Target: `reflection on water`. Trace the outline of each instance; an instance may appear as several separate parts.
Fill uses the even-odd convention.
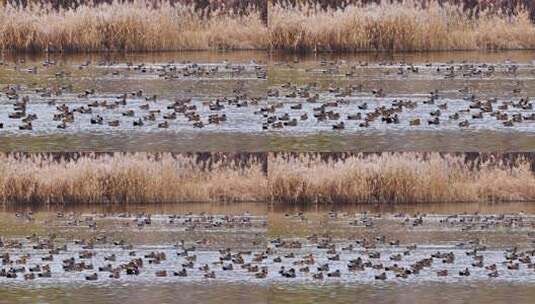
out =
[[[329,284],[318,287],[309,286],[300,284],[291,286],[284,285],[256,286],[211,283],[207,284],[161,285],[157,287],[135,284],[124,286],[119,285],[104,287],[94,286],[72,287],[67,290],[58,288],[48,288],[40,289],[0,288],[0,303],[126,303],[182,303],[186,304],[207,303],[249,303],[253,304],[272,303],[412,303],[419,304],[440,302],[449,303],[511,303],[530,304],[535,296],[532,285],[483,283],[469,285],[461,284],[455,284],[447,285],[434,283],[416,286],[385,284],[373,285],[343,285]]]
[[[256,285],[252,288],[246,284],[236,284],[212,282],[204,282],[199,284],[180,283],[151,285],[131,283],[125,284],[111,284],[107,286],[92,285],[61,287],[39,287],[32,289],[17,287],[0,287],[0,303],[96,303],[182,303],[186,304],[217,303],[259,304],[267,303],[268,288]]]
[[[512,106],[501,110],[510,120],[514,114],[521,114],[524,120],[507,127],[486,111],[481,119],[471,117],[480,111],[476,108],[466,112],[471,94],[483,101],[495,98],[494,111],[506,101],[518,102],[522,98],[535,95],[535,59],[532,52],[513,52],[460,52],[330,55],[302,56],[257,52],[197,52],[142,54],[72,55],[5,57],[0,68],[0,85],[15,87],[20,96],[29,95],[28,113],[37,114],[32,131],[19,130],[20,120],[7,118],[16,99],[5,91],[0,96],[0,121],[5,125],[0,131],[0,150],[5,151],[58,151],[62,150],[137,151],[281,151],[287,150],[314,151],[352,150],[357,151],[524,151],[533,150],[535,125],[531,119],[532,109]],[[368,127],[360,127],[361,121],[346,120],[346,115],[358,112],[365,115],[382,106],[389,108],[399,99],[418,102],[418,107],[398,112],[400,124],[387,124],[378,119],[371,121]],[[275,114],[280,117],[285,113],[298,119],[297,126],[262,129],[266,118],[258,114],[259,109],[279,103],[283,105]],[[195,119],[179,111],[177,118],[169,119],[169,128],[159,128],[165,114],[173,110],[169,106],[177,99],[188,99],[204,125],[201,129],[193,126]],[[61,121],[51,119],[63,102],[73,109],[97,103],[90,114],[75,113],[75,120],[64,129],[56,127]],[[321,103],[337,100],[346,100],[331,110],[342,114],[339,120],[318,121],[313,117],[314,111]],[[318,94],[317,103],[307,103],[306,98],[288,97],[293,91],[301,92],[306,84],[315,84],[307,89],[311,95]],[[428,125],[429,113],[444,103],[449,104],[442,112],[440,125]],[[129,94],[143,89],[143,95],[128,95],[126,104],[110,109],[109,105],[124,93]],[[154,120],[144,120],[144,127],[134,127],[133,122],[148,115],[150,111],[160,111]],[[227,120],[218,124],[208,124],[208,115],[226,114]],[[223,110],[210,109],[207,103],[225,97]],[[360,88],[348,96],[327,89],[350,87]],[[434,105],[424,103],[436,89],[440,98]],[[345,130],[332,130],[332,124],[345,120]],[[105,119],[102,125],[89,123],[97,114]],[[419,127],[410,126],[409,121],[418,117],[423,121]],[[374,96],[371,91],[383,88],[385,97]],[[280,90],[279,97],[267,96],[268,90]],[[457,124],[465,118],[470,126],[461,128]],[[119,120],[119,126],[109,126],[108,121]],[[82,92],[93,89],[96,93],[80,96]],[[364,103],[368,103],[368,110],[356,109]],[[298,120],[303,113],[308,113],[308,120]],[[447,117],[460,112],[459,120]],[[300,102],[303,109],[290,109]],[[125,115],[128,110],[134,110],[133,116]],[[149,99],[157,95],[156,102]],[[143,108],[148,102],[150,109]]]
[[[288,286],[280,285],[271,287],[270,303],[405,303],[409,304],[432,303],[505,303],[511,301],[515,303],[531,303],[535,295],[531,285],[500,284],[492,283],[462,284],[448,284],[432,283],[430,284],[417,285],[403,284],[399,285],[395,284],[355,285],[350,286],[344,285],[337,286],[327,285],[317,288],[306,286]]]

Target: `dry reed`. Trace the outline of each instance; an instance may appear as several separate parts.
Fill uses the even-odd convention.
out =
[[[255,201],[264,199],[266,186],[265,178],[260,165],[255,163],[245,168],[221,162],[217,162],[211,166],[210,170],[206,170],[192,158],[166,154],[156,159],[149,154],[139,153],[131,155],[91,157],[86,155],[75,161],[56,160],[38,155],[32,155],[27,158],[19,159],[9,156],[1,156],[0,169],[0,201],[7,203],[136,203],[155,202],[225,201]]]
[[[362,5],[349,5],[343,9],[321,8],[317,6],[305,5],[287,8],[277,4],[271,6],[269,10],[269,37],[271,48],[294,51],[368,51],[372,50],[405,51],[456,50],[497,49],[535,49],[535,29],[526,10],[519,8],[512,14],[502,14],[490,9],[480,11],[477,18],[472,17],[468,11],[464,11],[462,6],[432,2],[423,7],[420,1],[408,0],[400,2]]]
[[[264,49],[268,47],[267,30],[260,18],[259,13],[251,9],[248,14],[219,13],[215,11],[205,14],[195,10],[192,5],[172,4],[168,2],[155,3],[148,0],[136,0],[132,2],[91,5],[84,5],[70,9],[61,8],[56,10],[46,6],[30,5],[24,8],[6,4],[0,11],[0,48],[4,50],[25,51],[96,51],[113,50],[136,51],[187,50],[206,49]]]
[[[118,2],[80,5],[74,8],[54,8],[50,5],[30,4],[25,7],[5,3],[0,11],[0,46],[1,50],[26,51],[101,51],[106,50],[139,51],[228,49],[271,49],[295,51],[372,51],[376,50],[407,51],[497,49],[535,49],[535,28],[530,20],[529,12],[522,8],[503,10],[483,6],[475,17],[461,5],[426,1],[412,0],[365,4],[350,4],[342,8],[327,8],[310,4],[286,6],[277,3],[270,5],[268,13],[269,27],[265,26],[262,20],[266,12],[253,8],[241,8],[237,14],[222,8],[220,12],[212,7],[199,11],[194,5],[146,0],[135,0],[131,2]]]
[[[198,201],[248,201],[294,203],[410,203],[438,202],[535,201],[535,177],[531,171],[529,161],[521,159],[505,164],[498,161],[486,161],[475,168],[461,156],[442,156],[436,153],[427,154],[409,153],[388,153],[370,156],[354,155],[342,160],[325,161],[305,153],[298,156],[280,155],[269,157],[267,175],[260,160],[254,160],[247,163],[224,160],[215,161],[210,167],[193,157],[167,154],[156,157],[152,154],[138,153],[109,156],[83,156],[76,160],[59,160],[46,156],[31,154],[22,158],[9,155],[0,155],[0,203],[11,204],[132,203],[185,202]]]
[[[464,157],[452,156],[441,156],[437,153],[427,155],[415,153],[393,154],[386,153],[379,156],[371,156],[355,155],[344,160],[326,162],[318,158],[305,155],[296,158],[281,156],[273,157],[269,163],[269,190],[272,200],[286,202],[355,203],[399,203],[438,202],[531,201],[535,200],[535,178],[530,169],[530,162],[523,160],[519,160],[511,166],[496,162],[486,162],[476,169],[471,168],[470,164],[465,163]]]

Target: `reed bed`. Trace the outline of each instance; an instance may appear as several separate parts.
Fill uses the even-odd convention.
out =
[[[535,28],[530,19],[529,12],[520,7],[511,12],[504,13],[491,7],[479,11],[476,18],[471,11],[464,10],[463,6],[445,3],[440,4],[436,1],[426,2],[423,6],[421,1],[408,0],[392,3],[388,2],[365,4],[351,4],[341,8],[333,8],[307,4],[291,6],[272,4],[269,9],[269,39],[271,48],[292,51],[350,51],[414,51],[461,50],[535,49]]]
[[[191,157],[166,154],[156,158],[150,154],[138,153],[129,155],[105,156],[96,157],[84,156],[74,161],[56,160],[42,155],[31,155],[27,158],[18,158],[11,156],[2,156],[0,163],[0,201],[6,204],[50,204],[91,203],[156,203],[210,201],[256,201],[266,198],[266,180],[260,164],[254,163],[246,167],[242,167],[221,161],[213,163],[208,170]]]
[[[269,161],[269,190],[272,200],[294,203],[394,203],[461,202],[513,201],[535,201],[535,177],[530,168],[530,162],[522,159],[506,164],[499,161],[486,161],[475,167],[462,156],[442,156],[437,153],[427,154],[411,153],[395,154],[387,153],[373,156],[356,155],[343,160],[327,162],[317,157],[304,155],[298,157],[276,156]]]
[[[353,155],[343,159],[327,161],[311,154],[278,154],[267,157],[268,167],[266,173],[263,161],[256,159],[246,162],[238,162],[227,159],[212,160],[208,167],[206,161],[201,162],[193,156],[164,154],[157,156],[150,153],[136,153],[99,156],[86,155],[73,160],[57,159],[42,154],[30,154],[26,157],[16,157],[12,155],[0,155],[0,202],[4,204],[77,204],[137,203],[226,202],[249,201],[291,203],[395,203],[535,201],[535,177],[530,168],[530,162],[522,158],[508,163],[492,160],[483,161],[476,166],[461,156],[413,153],[386,153],[379,155]]]
[[[131,2],[121,2],[117,1],[95,5],[81,5],[75,8],[64,8],[54,9],[49,5],[29,5],[25,7],[5,4],[0,11],[0,46],[2,50],[39,52],[44,51],[84,52],[89,51],[152,51],[175,50],[226,49],[265,49],[269,46],[267,29],[261,20],[259,11],[252,9],[246,14],[219,13],[212,10],[208,13],[195,9],[194,5],[175,4],[145,0],[135,0]]]
[[[51,51],[76,52],[99,51],[155,51],[176,50],[267,49],[293,51],[329,51],[333,52],[378,51],[486,50],[505,49],[535,49],[535,28],[529,17],[534,7],[508,7],[506,0],[493,5],[493,1],[483,1],[481,5],[468,9],[466,4],[437,1],[404,0],[396,1],[344,1],[344,6],[336,7],[322,5],[329,2],[299,1],[290,5],[282,1],[274,1],[266,8],[268,2],[259,0],[250,2],[230,1],[227,6],[215,0],[203,6],[195,1],[181,1],[137,0],[129,1],[112,0],[100,2],[76,4],[71,7],[38,1],[31,1],[24,5],[13,4],[9,1],[0,3],[0,50],[32,52]]]

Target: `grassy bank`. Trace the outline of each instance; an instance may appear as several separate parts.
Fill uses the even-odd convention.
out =
[[[174,4],[141,0],[123,3],[118,2],[83,5],[70,9],[62,8],[54,9],[49,5],[30,5],[23,7],[6,4],[0,11],[0,48],[4,50],[19,51],[63,51],[67,52],[120,50],[127,51],[197,50],[202,49],[264,49],[268,47],[267,29],[263,23],[257,10],[252,9],[247,13],[236,14],[200,11],[192,5]]]
[[[519,8],[511,12],[504,13],[500,10],[490,8],[479,10],[476,18],[471,10],[465,10],[463,5],[446,4],[440,5],[435,0],[422,7],[422,2],[408,0],[402,2],[360,5],[356,4],[348,5],[343,8],[333,8],[306,4],[294,6],[272,5],[269,11],[269,37],[272,48],[293,51],[374,51],[378,50],[399,51],[518,49],[535,49],[535,28],[526,10]]]
[[[355,154],[343,159],[325,161],[317,156],[308,154],[294,155],[285,154],[271,155],[265,161],[257,160],[239,161],[222,158],[205,162],[193,156],[182,155],[137,153],[95,156],[90,154],[74,159],[57,158],[36,154],[20,157],[9,155],[0,155],[0,201],[5,204],[142,203],[209,201],[248,201],[292,203],[395,203],[438,202],[535,201],[535,177],[530,168],[531,163],[523,158],[508,163],[487,160],[480,163],[476,167],[463,156],[442,156],[436,153],[428,154],[415,153],[370,155]]]

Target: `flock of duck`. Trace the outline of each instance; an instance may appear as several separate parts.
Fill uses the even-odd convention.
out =
[[[174,128],[178,123],[195,129],[210,126],[216,129],[224,129],[226,124],[241,126],[243,114],[250,115],[248,120],[257,122],[258,130],[329,128],[335,130],[358,129],[382,125],[399,125],[412,128],[423,125],[430,126],[446,125],[464,128],[485,123],[494,126],[511,127],[535,121],[535,114],[527,87],[522,80],[516,80],[504,98],[489,97],[468,86],[446,91],[435,89],[430,92],[409,97],[397,95],[378,85],[372,86],[358,75],[371,65],[367,62],[349,63],[341,61],[330,61],[322,60],[318,67],[304,70],[310,74],[328,74],[330,82],[328,86],[324,81],[314,81],[308,84],[288,83],[266,87],[264,92],[250,92],[245,81],[250,79],[263,81],[268,78],[267,66],[254,62],[247,64],[234,64],[227,62],[216,64],[200,64],[189,62],[158,64],[159,65],[107,62],[93,63],[88,61],[78,66],[79,70],[104,66],[104,75],[154,75],[155,79],[171,80],[190,79],[201,81],[208,79],[226,78],[235,80],[233,91],[224,96],[214,97],[200,97],[184,92],[171,92],[178,97],[158,96],[157,92],[147,93],[141,88],[123,92],[99,92],[96,88],[74,89],[72,84],[55,84],[48,87],[5,83],[0,95],[0,100],[9,112],[6,118],[0,122],[0,127],[23,130],[33,130],[37,122],[43,120],[55,122],[58,129],[70,129],[76,121],[85,128],[94,128],[102,125],[114,128],[127,126],[131,128],[157,127],[161,129]],[[459,63],[413,65],[408,63],[380,62],[376,66],[382,70],[383,77],[393,74],[402,79],[429,69],[444,79],[493,78],[498,72],[514,79],[522,68],[511,62],[502,65]],[[36,66],[22,68],[23,62],[18,62],[13,66],[17,71],[38,74],[42,69]],[[76,77],[63,67],[54,77],[63,80]],[[57,63],[48,59],[43,65],[45,71]],[[3,63],[3,68],[10,67],[7,63]],[[234,121],[238,114],[241,119]]]
[[[265,217],[247,214],[237,215],[184,214],[160,215],[120,213],[116,214],[84,215],[59,212],[54,219],[46,219],[49,228],[59,224],[63,231],[39,235],[34,233],[24,237],[2,237],[0,241],[0,255],[2,262],[0,269],[0,280],[28,281],[36,280],[53,282],[55,277],[86,281],[151,279],[175,278],[186,280],[297,280],[324,281],[335,280],[376,281],[412,279],[439,280],[449,277],[460,278],[503,278],[517,280],[535,280],[535,218],[524,214],[481,215],[477,214],[437,215],[399,213],[390,215],[356,214],[329,212],[325,224],[342,224],[342,230],[368,231],[358,236],[351,237],[334,229],[321,229],[306,236],[293,235],[294,230],[282,236],[268,237],[272,233]],[[437,225],[445,235],[449,231],[443,227],[455,228],[460,231],[480,231],[479,237],[471,237],[452,243],[442,240],[429,244],[424,241],[404,242],[380,227],[386,223],[404,226],[406,235],[416,234],[423,227],[429,228]],[[141,244],[115,237],[114,229],[131,230],[132,235],[142,234],[144,230],[179,233],[186,238],[171,243]],[[527,242],[517,242],[512,238],[505,238],[512,243],[491,243],[489,235],[500,232],[519,233],[527,238]],[[75,227],[92,232],[84,239],[68,239],[65,227]],[[295,222],[304,223],[310,220],[305,213],[285,214],[284,219],[295,228]],[[35,217],[30,212],[15,215],[24,223],[35,223]],[[228,234],[236,241],[219,242],[214,234]],[[115,228],[109,225],[110,220],[117,224]]]

